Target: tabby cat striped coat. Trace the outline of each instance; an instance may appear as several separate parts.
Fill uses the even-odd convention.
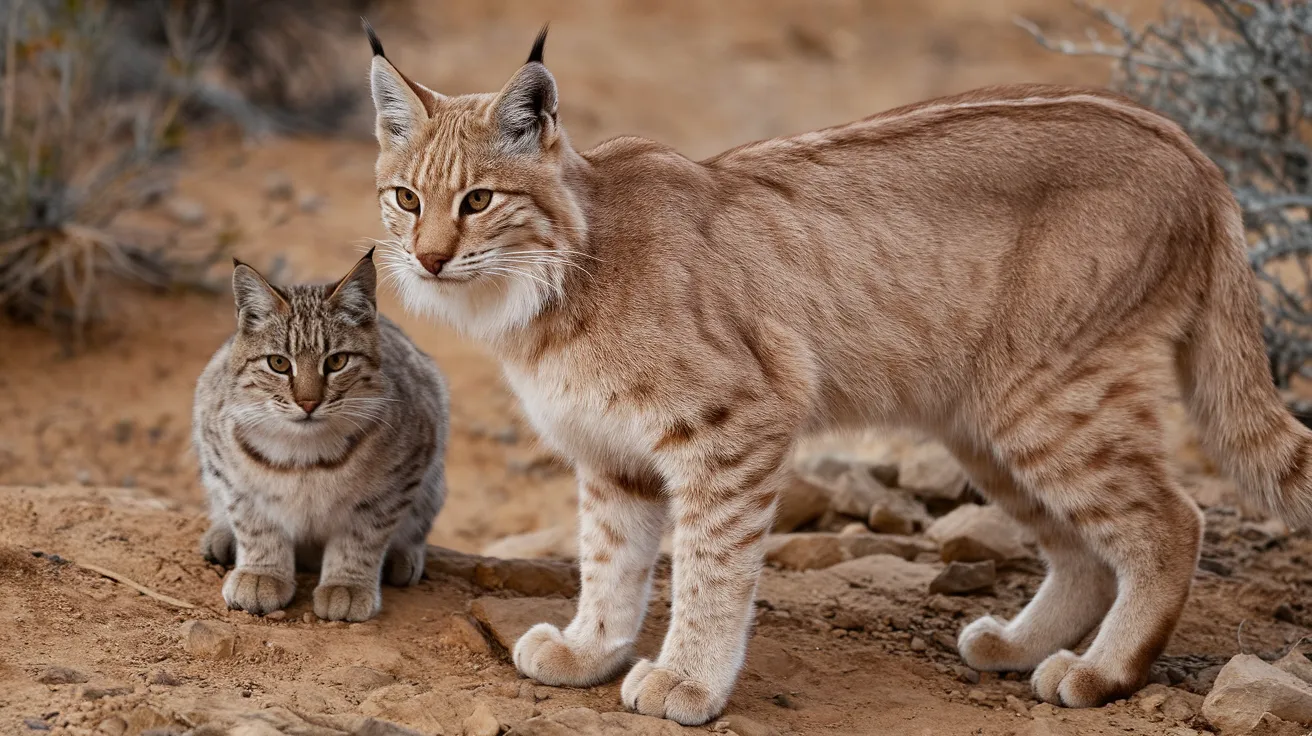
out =
[[[194,443],[210,503],[212,525],[202,539],[202,553],[214,562],[234,564],[221,589],[228,606],[261,615],[280,609],[294,598],[296,560],[319,565],[321,577],[312,597],[315,615],[328,620],[362,621],[375,615],[381,606],[380,577],[399,587],[417,583],[423,571],[427,535],[445,497],[444,456],[448,430],[448,399],[444,380],[431,360],[375,308],[376,274],[371,251],[337,284],[275,287],[249,266],[237,262],[233,276],[238,332],[219,349],[199,379],[194,410]]]

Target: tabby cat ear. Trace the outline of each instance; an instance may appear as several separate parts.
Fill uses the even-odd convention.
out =
[[[232,281],[239,330],[246,332],[257,329],[276,312],[286,313],[291,308],[283,295],[252,267],[234,258],[234,269]]]
[[[376,318],[376,270],[372,257],[375,249],[371,249],[333,288],[328,298],[329,303],[349,324],[357,326],[367,324]]]
[[[437,109],[444,97],[438,93],[412,81],[403,74],[385,57],[383,48],[371,25],[362,18],[362,25],[367,35],[374,55],[371,67],[371,91],[376,111],[376,136],[382,149],[389,150],[405,143],[415,134]]]
[[[534,153],[550,147],[555,138],[558,97],[556,83],[553,76],[543,63],[543,49],[548,28],[544,26],[536,39],[528,60],[503,88],[493,105],[494,117],[500,133],[502,149],[508,153]]]

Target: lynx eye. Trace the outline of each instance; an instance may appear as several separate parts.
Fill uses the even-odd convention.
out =
[[[269,367],[276,372],[282,374],[286,374],[290,372],[291,368],[291,364],[288,358],[280,355],[270,355],[267,359]]]
[[[480,212],[487,208],[491,202],[493,194],[491,190],[485,189],[475,189],[467,194],[462,203],[460,209],[462,214],[471,214]]]
[[[403,187],[396,187],[394,191],[396,202],[403,210],[410,212],[417,213],[420,208],[420,201],[418,195],[410,189]]]
[[[328,373],[339,371],[346,367],[350,356],[346,353],[334,353],[327,357],[324,364],[325,372]]]

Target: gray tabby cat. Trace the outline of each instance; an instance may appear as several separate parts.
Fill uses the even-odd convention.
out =
[[[200,378],[195,397],[193,438],[210,502],[212,525],[201,541],[201,552],[213,562],[236,565],[223,584],[227,605],[260,615],[281,609],[294,598],[296,561],[319,562],[320,580],[313,596],[314,613],[321,619],[359,621],[375,616],[381,606],[380,577],[399,587],[418,582],[423,571],[427,535],[445,497],[444,459],[448,428],[448,398],[445,381],[431,360],[376,309],[376,274],[371,251],[337,284],[274,287],[250,266],[234,261],[233,287],[237,309],[238,331],[217,351]]]

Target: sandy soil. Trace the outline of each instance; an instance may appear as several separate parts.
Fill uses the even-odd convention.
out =
[[[72,356],[39,331],[0,326],[0,636],[0,733],[35,733],[45,728],[131,733],[201,722],[225,713],[279,706],[301,714],[374,714],[432,733],[458,734],[477,702],[489,704],[504,725],[575,706],[618,711],[618,684],[587,690],[544,688],[519,679],[496,642],[488,643],[467,614],[472,608],[514,616],[568,616],[564,598],[511,603],[518,594],[437,565],[415,590],[386,590],[383,614],[369,623],[347,626],[308,621],[308,581],[282,621],[226,612],[219,594],[220,572],[194,552],[204,526],[201,490],[188,443],[194,378],[233,326],[229,297],[132,295],[87,350]],[[495,2],[437,4],[373,19],[394,61],[419,80],[450,94],[495,89],[516,67],[542,20],[554,23],[546,55],[562,90],[561,119],[583,148],[621,132],[652,136],[698,158],[748,140],[834,124],[917,99],[1005,81],[1104,82],[1105,62],[1057,58],[1040,50],[1010,22],[1017,12],[1068,36],[1079,31],[1084,19],[1063,3],[1040,0],[938,0],[655,2]],[[1199,717],[1178,722],[1132,703],[1061,714],[1034,704],[1023,681],[990,678],[964,683],[949,640],[963,622],[987,610],[1012,614],[1038,585],[1041,570],[1032,565],[1005,570],[995,595],[956,598],[863,590],[811,573],[767,572],[748,667],[727,711],[790,734],[1187,733],[1206,724]],[[373,191],[374,144],[368,139],[244,141],[215,131],[191,140],[177,194],[203,204],[207,222],[185,230],[160,212],[138,218],[144,226],[181,230],[188,239],[237,236],[236,254],[262,267],[284,259],[286,278],[328,279],[345,270],[380,228]],[[519,417],[494,361],[450,330],[408,317],[387,294],[381,304],[447,372],[453,395],[453,434],[448,458],[450,497],[430,542],[472,553],[505,535],[568,524],[575,512],[572,481],[547,463]],[[1227,509],[1228,487],[1201,474],[1208,469],[1181,432],[1181,455],[1211,511],[1207,556],[1189,611],[1161,667],[1163,677],[1186,686],[1238,651],[1275,652],[1308,633],[1312,540],[1272,531]],[[235,626],[235,652],[215,661],[183,648],[180,627],[191,619]],[[107,568],[195,607],[179,609],[89,571],[82,563]],[[654,653],[667,618],[668,599],[662,589],[642,652]],[[51,666],[72,668],[90,679],[87,683],[44,684]],[[843,610],[872,622],[854,630],[835,624]],[[270,180],[290,181],[291,197],[275,197]],[[368,51],[360,40],[361,79]]]

